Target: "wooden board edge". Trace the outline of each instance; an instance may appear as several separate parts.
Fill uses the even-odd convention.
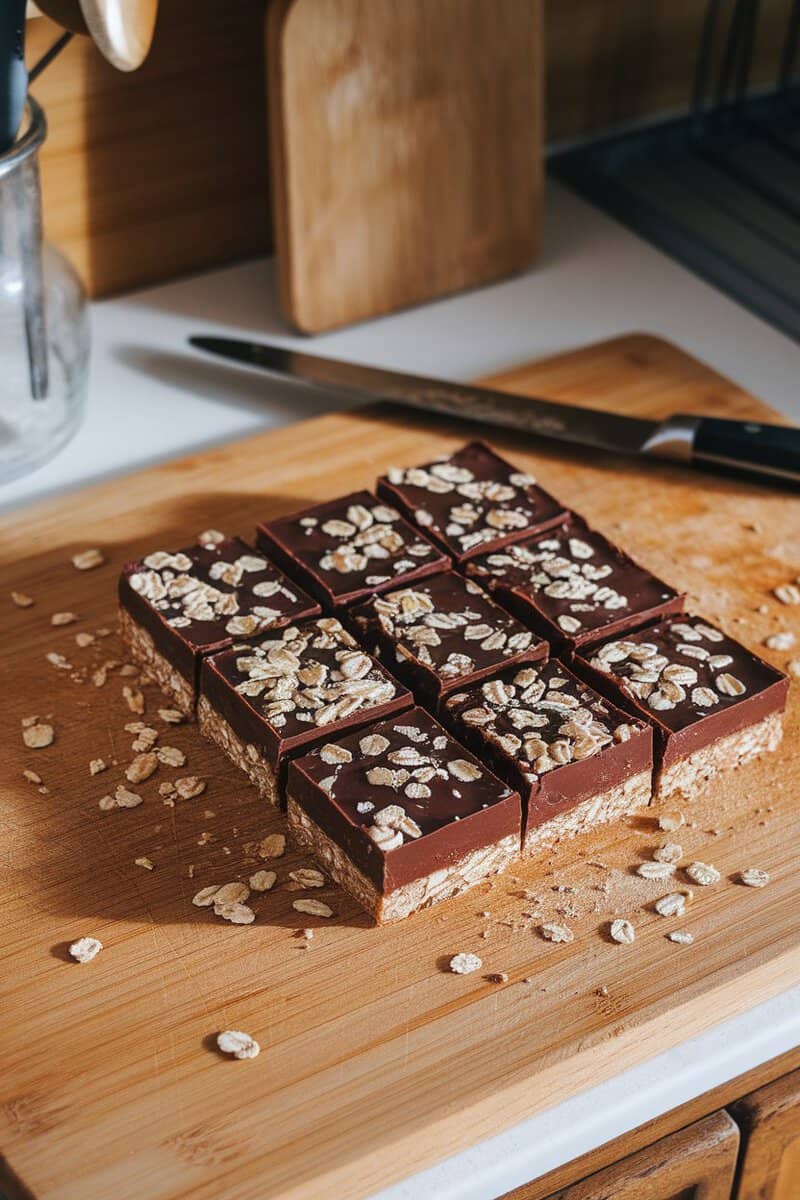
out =
[[[636,1127],[527,1183],[506,1194],[498,1200],[546,1200],[561,1189],[598,1172],[693,1123],[731,1105],[746,1093],[781,1079],[785,1075],[800,1068],[800,1047],[777,1056]]]
[[[739,972],[703,993],[704,1004],[698,1008],[696,996],[691,996],[667,1013],[657,1007],[640,1020],[634,1018],[621,1029],[567,1057],[558,1057],[530,1076],[427,1125],[422,1135],[418,1130],[400,1136],[392,1146],[391,1167],[387,1170],[386,1146],[361,1161],[369,1173],[355,1184],[352,1161],[316,1181],[323,1187],[330,1187],[332,1195],[344,1187],[351,1200],[366,1200],[374,1192],[413,1175],[576,1096],[582,1089],[570,1085],[570,1078],[588,1074],[596,1085],[680,1045],[776,996],[787,989],[787,975],[800,980],[800,942],[743,974]],[[281,1192],[274,1200],[306,1200],[302,1186]],[[400,1172],[394,1164],[403,1164]]]
[[[676,342],[660,334],[640,329],[627,332],[545,356],[535,360],[521,361],[517,364],[483,376],[475,382],[504,391],[514,392],[520,380],[525,379],[535,367],[556,370],[561,366],[572,367],[584,360],[592,361],[599,351],[605,354],[619,353],[630,359],[633,354],[640,354],[644,359],[651,358],[668,359],[691,368],[692,374],[709,376],[721,389],[738,393],[752,405],[753,413],[772,423],[787,424],[786,416],[750,392],[729,376],[718,370],[703,358],[686,350]]]

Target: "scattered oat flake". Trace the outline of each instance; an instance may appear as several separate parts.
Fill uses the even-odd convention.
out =
[[[279,858],[285,853],[286,843],[286,837],[282,834],[272,834],[265,837],[261,842],[258,849],[259,858],[266,859]]]
[[[768,872],[762,869],[752,867],[742,870],[739,876],[739,882],[747,887],[762,888],[766,886],[770,881],[770,876]]]
[[[138,806],[143,803],[143,798],[138,794],[133,792],[121,785],[116,788],[113,796],[109,795],[103,796],[98,803],[101,810],[105,811],[109,811],[116,808],[133,808]]]
[[[34,603],[34,599],[29,595],[25,593],[16,591],[10,593],[12,601],[17,607],[26,608],[32,606]]]
[[[214,898],[219,890],[220,885],[210,885],[205,887],[195,894],[192,900],[193,905],[199,907],[209,907],[214,903]]]
[[[90,760],[89,765],[89,772],[92,777],[106,770],[108,766],[102,758],[98,758]]]
[[[239,881],[235,881],[223,885],[218,888],[213,898],[213,903],[215,908],[219,905],[238,903],[242,903],[248,899],[249,895],[249,888],[247,884]]]
[[[289,878],[304,888],[315,888],[324,887],[326,883],[325,876],[318,870],[311,868],[300,868],[289,873]]]
[[[663,880],[671,877],[675,871],[675,865],[670,862],[647,861],[640,864],[637,868],[637,874],[643,878],[650,880]]]
[[[249,877],[249,885],[253,892],[265,892],[271,889],[274,885],[277,879],[277,875],[275,871],[267,870],[259,870]]]
[[[73,623],[78,620],[78,616],[73,612],[66,611],[62,612],[56,612],[51,615],[51,625],[58,627]]]
[[[255,919],[255,912],[247,905],[240,902],[231,902],[233,903],[214,904],[214,913],[233,924],[242,925],[252,924]]]
[[[143,714],[145,710],[145,701],[143,693],[138,689],[132,688],[128,685],[124,685],[122,689],[122,696],[129,709],[136,714]]]
[[[137,784],[144,782],[152,776],[157,769],[159,760],[156,753],[152,752],[138,753],[126,769],[125,774],[128,781]]]
[[[104,556],[100,550],[96,548],[89,548],[72,556],[72,562],[76,569],[81,570],[89,570],[101,566],[105,561]]]
[[[666,918],[676,916],[681,916],[685,913],[686,896],[680,893],[669,893],[656,901],[654,907],[656,912],[661,916]]]
[[[800,678],[800,659],[792,659],[787,665],[788,674],[796,678]]]
[[[685,820],[684,815],[679,812],[661,814],[658,819],[659,828],[663,831],[668,832],[673,832],[685,824]]]
[[[205,792],[207,785],[205,781],[193,776],[187,776],[174,780],[174,786],[175,792],[180,799],[185,800],[194,798]]]
[[[134,864],[149,871],[155,870],[155,866],[150,857],[142,856],[134,859]]]
[[[95,636],[88,632],[80,632],[75,635],[75,641],[79,648],[85,648],[94,643],[95,641]]]
[[[315,916],[326,918],[333,917],[333,910],[324,902],[312,899],[298,899],[293,902],[293,907],[296,911]]]
[[[254,1059],[260,1052],[260,1046],[258,1042],[245,1032],[234,1030],[227,1030],[217,1034],[217,1045],[220,1051],[230,1055],[239,1060]]]
[[[53,666],[60,670],[72,670],[72,664],[68,661],[64,655],[57,652],[48,652],[45,656],[47,661]]]
[[[41,776],[35,771],[28,769],[23,769],[23,777],[29,782],[36,784],[42,784],[43,781]]]
[[[486,978],[488,982],[499,984],[508,982],[509,977],[506,972],[494,972],[487,975]]]
[[[632,944],[635,940],[635,931],[633,926],[629,920],[619,918],[612,921],[609,930],[611,938],[616,942],[620,944]]]
[[[23,740],[26,746],[30,749],[44,748],[52,744],[55,736],[53,726],[46,723],[34,723],[23,728]]]
[[[137,736],[132,745],[133,752],[140,753],[150,751],[158,740],[159,734],[157,730],[143,725],[143,723],[135,723],[140,727]]]
[[[654,860],[663,863],[677,864],[683,856],[683,849],[680,844],[672,842],[667,842],[655,850],[653,856]]]
[[[685,868],[687,874],[691,880],[700,886],[707,886],[719,882],[721,876],[719,871],[713,866],[696,860]]]
[[[571,943],[574,939],[574,935],[572,931],[567,925],[549,922],[541,925],[540,930],[541,936],[546,940],[557,943]]]
[[[466,952],[462,952],[453,956],[449,963],[449,969],[452,973],[461,974],[468,974],[478,970],[482,967],[482,960],[475,954]]]
[[[103,944],[99,939],[89,936],[85,936],[72,943],[69,947],[70,956],[76,961],[83,964],[92,961],[99,953],[103,948]]]
[[[775,632],[766,638],[764,643],[767,648],[779,651],[785,651],[790,649],[795,645],[796,639],[794,632],[786,630]]]
[[[668,940],[674,943],[685,945],[691,945],[694,941],[694,937],[690,932],[675,930],[666,935]]]
[[[773,587],[773,593],[780,602],[786,605],[800,605],[800,586],[790,583]]]
[[[165,708],[161,708],[157,710],[158,715],[166,724],[180,724],[184,722],[185,718],[183,713],[176,709]]]
[[[178,748],[170,746],[164,746],[157,749],[157,757],[159,762],[164,765],[172,767],[183,767],[186,763],[186,756],[184,752]]]

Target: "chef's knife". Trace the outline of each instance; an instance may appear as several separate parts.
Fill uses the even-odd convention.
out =
[[[638,454],[697,465],[732,469],[765,479],[800,483],[800,428],[688,415],[673,415],[662,423],[474,386],[433,379],[311,355],[276,346],[214,336],[193,336],[188,340],[196,348],[264,371],[275,377],[343,394],[393,402],[462,419],[508,428],[551,439],[584,445],[612,453]]]

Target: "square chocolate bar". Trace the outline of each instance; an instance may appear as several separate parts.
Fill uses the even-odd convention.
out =
[[[376,719],[410,707],[414,703],[410,693],[363,650],[335,617],[323,617],[284,629],[252,645],[238,646],[203,660],[198,711],[201,732],[217,743],[271,803],[279,805],[282,768],[286,756]]]
[[[532,476],[513,467],[483,443],[477,441],[468,444],[448,457],[417,467],[392,469],[378,480],[377,493],[398,508],[459,562],[490,547],[497,548],[547,528],[564,518],[565,510],[558,501],[536,484]]]
[[[594,685],[631,711],[646,717],[655,727],[658,771],[656,797],[661,800],[691,796],[706,779],[778,747],[782,734],[782,719],[789,679],[734,640],[699,617],[681,616],[593,647],[576,659],[576,666]]]
[[[451,897],[500,872],[519,855],[521,817],[519,796],[455,741],[424,709],[416,708],[354,734],[332,740],[290,764],[287,785],[287,818],[291,835],[378,923],[399,920],[418,910]]]
[[[441,712],[447,725],[499,775],[522,794],[524,825],[523,853],[528,856],[615,819],[650,803],[652,772],[652,729],[609,703],[557,660],[504,671],[491,679],[444,699]]]
[[[575,515],[542,536],[521,541],[500,551],[485,554],[467,564],[467,573],[489,588],[510,612],[557,646],[576,647],[682,610],[684,597],[642,567]]]
[[[547,658],[549,647],[492,600],[477,584],[453,571],[429,577],[408,587],[380,595],[350,611],[350,620],[366,646],[381,657],[388,667],[414,691],[417,698],[435,710],[442,694],[456,687],[470,685],[507,665]]]
[[[203,542],[176,552],[158,551],[124,565],[119,583],[120,629],[135,661],[155,679],[163,691],[186,716],[194,716],[201,657],[241,640],[320,613],[319,605],[275,566],[238,538],[226,538],[210,531]]]
[[[257,532],[259,545],[326,606],[334,609],[444,569],[451,564],[431,542],[417,532],[393,509],[366,490],[260,525]]]

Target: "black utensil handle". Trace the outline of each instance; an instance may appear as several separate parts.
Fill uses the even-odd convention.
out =
[[[700,418],[692,443],[692,457],[696,460],[736,468],[761,475],[800,483],[800,428],[713,418]]]

